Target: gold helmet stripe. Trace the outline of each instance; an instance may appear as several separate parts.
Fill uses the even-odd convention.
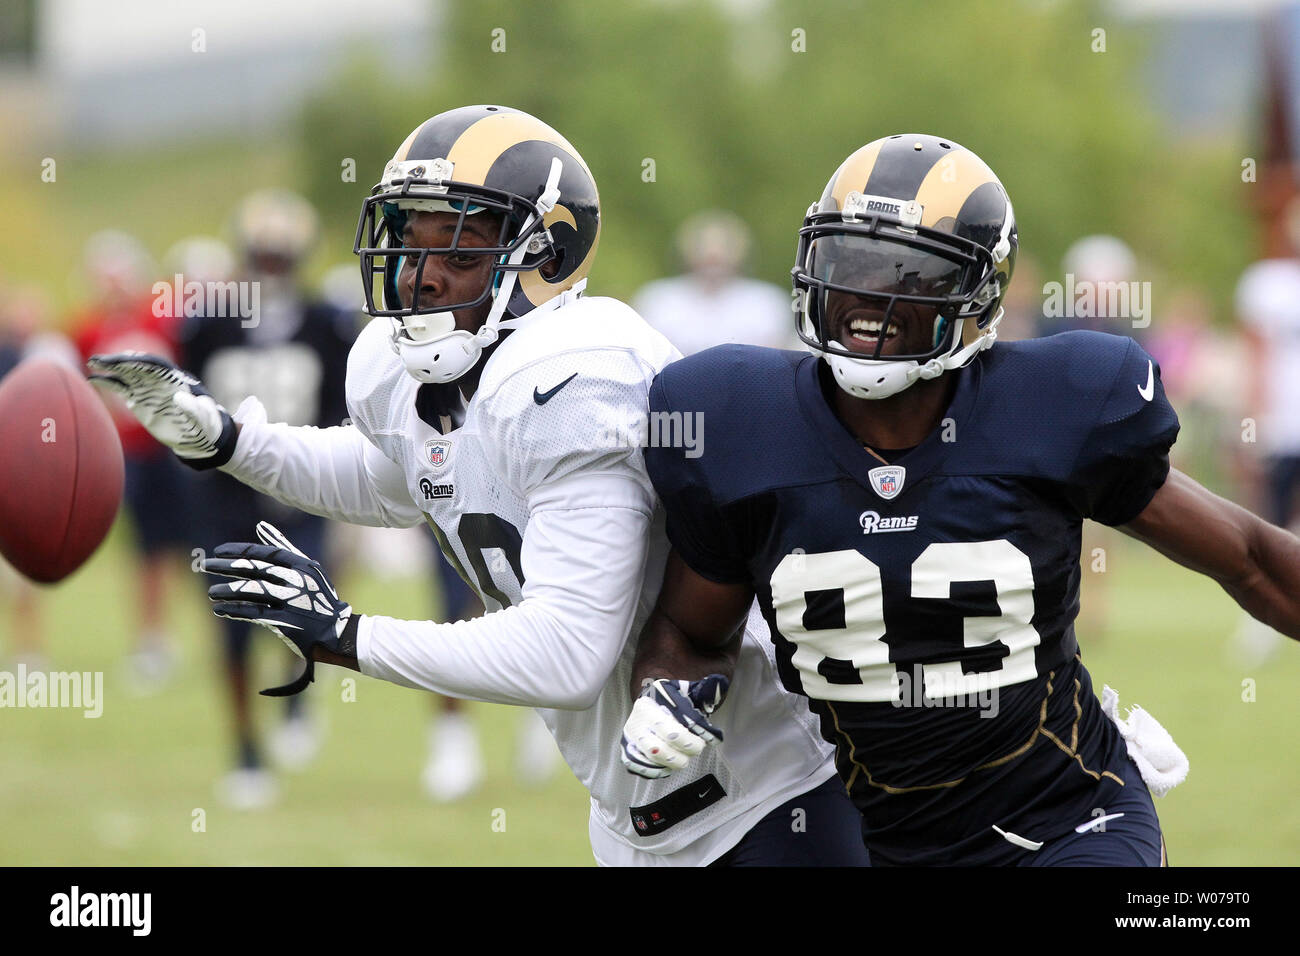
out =
[[[393,157],[393,162],[404,162],[412,145],[426,124],[422,123],[411,132],[403,143],[398,148]]]
[[[934,165],[926,175],[916,193],[915,199],[923,207],[922,226],[933,227],[942,220],[957,217],[966,201],[975,190],[986,183],[997,183],[998,179],[989,167],[973,153],[963,148],[955,148]]]
[[[835,210],[842,209],[848,193],[855,190],[861,191],[868,180],[885,140],[877,140],[861,148],[848,157],[840,167],[833,178],[828,191],[836,203]]]
[[[598,224],[596,237],[583,260],[576,269],[560,282],[552,283],[546,281],[538,270],[519,274],[517,282],[530,302],[541,304],[573,286],[576,282],[588,276],[600,240],[600,228]],[[563,218],[555,217],[561,221],[567,222],[576,229],[576,222],[570,212],[565,208]],[[544,223],[549,227],[556,213],[562,206],[561,205],[544,219]]]
[[[488,116],[471,125],[456,140],[446,157],[454,166],[453,179],[458,182],[483,184],[492,166],[507,149],[519,143],[534,140],[550,143],[566,151],[590,176],[590,171],[570,143],[551,128],[528,114],[513,112]]]

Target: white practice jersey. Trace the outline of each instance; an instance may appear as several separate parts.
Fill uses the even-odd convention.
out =
[[[348,362],[347,395],[354,427],[319,430],[260,425],[240,409],[244,429],[228,471],[298,507],[362,523],[407,526],[427,520],[452,562],[484,601],[489,613],[473,621],[439,624],[364,615],[358,629],[358,658],[362,673],[457,697],[537,706],[571,769],[591,794],[590,836],[597,862],[613,865],[706,864],[731,848],[767,812],[835,775],[830,753],[810,712],[780,686],[764,621],[752,612],[728,699],[715,718],[727,740],[697,756],[688,769],[653,782],[627,773],[619,758],[622,727],[631,711],[630,678],[636,639],[657,598],[668,548],[661,511],[646,473],[640,448],[651,380],[678,352],[628,307],[608,298],[577,298],[560,307],[535,311],[496,348],[462,417],[430,407],[390,346],[390,321],[376,318],[359,336]]]

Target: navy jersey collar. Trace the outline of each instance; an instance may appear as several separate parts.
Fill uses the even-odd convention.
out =
[[[868,452],[837,416],[822,391],[818,373],[821,357],[810,354],[797,365],[795,387],[802,413],[815,434],[821,436],[827,449],[842,470],[860,484],[868,485],[868,472],[882,463]],[[890,464],[905,467],[907,474],[903,495],[931,473],[946,459],[955,443],[942,441],[944,429],[942,422],[913,449]],[[978,398],[982,364],[977,356],[967,367],[947,373],[958,376],[958,384],[944,416],[953,420],[956,438],[960,439]]]

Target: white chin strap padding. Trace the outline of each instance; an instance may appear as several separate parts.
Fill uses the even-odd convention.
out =
[[[902,391],[917,381],[937,378],[946,371],[963,367],[980,352],[994,344],[1002,314],[1001,309],[991,323],[970,345],[960,348],[963,320],[959,320],[954,332],[954,351],[921,364],[914,360],[874,360],[851,357],[828,351],[823,353],[833,372],[837,385],[856,398],[871,399],[883,399]]]
[[[832,370],[837,385],[856,398],[869,399],[883,399],[904,390],[920,378],[933,378],[942,373],[943,369],[938,360],[932,360],[923,367],[915,361],[898,361],[858,359],[827,352],[825,357]]]
[[[465,331],[457,330],[425,343],[398,342],[398,352],[408,372],[418,381],[425,384],[441,384],[455,380],[470,370],[478,360],[483,347],[477,336]]]

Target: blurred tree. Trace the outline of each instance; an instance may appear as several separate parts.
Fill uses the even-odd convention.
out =
[[[560,129],[582,152],[600,184],[606,225],[592,291],[628,297],[644,281],[676,269],[673,232],[691,211],[710,206],[731,209],[749,221],[756,233],[753,274],[786,285],[798,223],[838,163],[859,144],[897,131],[939,132],[976,151],[998,172],[1014,201],[1024,249],[1044,264],[1045,280],[1055,277],[1064,248],[1080,235],[1102,231],[1122,235],[1140,252],[1146,278],[1195,279],[1215,289],[1219,306],[1227,306],[1236,275],[1252,255],[1236,142],[1193,149],[1168,137],[1132,86],[1143,58],[1142,31],[1089,5],[971,0],[933,0],[924,7],[828,0],[812,6],[797,0],[717,4],[646,0],[599,6],[572,0],[535,4],[481,0],[449,5],[437,31],[441,59],[385,81],[377,54],[348,68],[304,114],[303,139],[311,195],[348,245],[361,199],[397,143],[424,117],[466,103],[500,102],[534,113]],[[338,165],[346,157],[356,158],[356,183],[341,182]]]
[[[23,63],[33,62],[35,52],[36,16],[36,0],[6,0],[0,7],[0,60],[11,56]]]

